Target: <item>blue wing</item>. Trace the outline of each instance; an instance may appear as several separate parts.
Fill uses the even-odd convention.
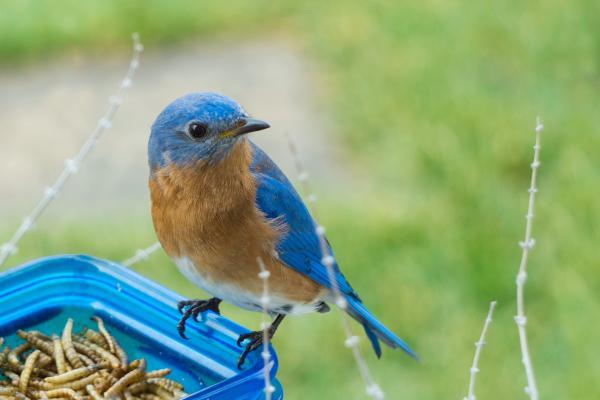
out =
[[[325,266],[321,263],[322,255],[321,245],[316,230],[316,225],[309,212],[300,197],[286,177],[270,158],[259,148],[250,141],[253,152],[253,159],[250,169],[255,179],[257,185],[256,206],[270,219],[277,219],[286,225],[287,231],[278,244],[276,249],[281,260],[289,267],[307,276],[314,281],[323,286],[331,289],[331,283]],[[335,263],[334,268],[337,285],[339,289],[346,298],[348,306],[346,310],[350,315],[362,324],[366,334],[370,341],[377,356],[382,356],[378,338],[392,348],[401,348],[411,356],[416,357],[415,353],[399,338],[395,335],[373,316],[362,303],[359,297],[347,281]],[[327,242],[327,253],[333,256],[332,250]]]
[[[286,234],[278,244],[277,249],[280,258],[284,263],[323,286],[331,289],[331,283],[328,276],[326,267],[321,263],[322,251],[318,236],[315,231],[316,227],[314,222],[302,200],[289,181],[281,171],[266,154],[256,146],[252,144],[253,150],[253,162],[250,168],[255,178],[257,185],[257,191],[256,204],[269,220],[277,218],[287,225],[288,230]],[[340,291],[358,299],[358,295],[354,291],[338,268],[337,264],[335,264],[336,281]],[[332,255],[331,248],[327,242],[327,252]]]

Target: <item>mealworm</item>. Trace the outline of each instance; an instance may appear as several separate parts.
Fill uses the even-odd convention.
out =
[[[149,384],[150,383],[155,384],[167,390],[172,392],[177,391],[183,390],[183,386],[179,383],[169,379],[163,378],[151,378],[147,380]]]
[[[17,335],[31,345],[29,346],[44,352],[39,355],[38,364],[40,368],[44,367],[53,362],[51,357],[53,354],[53,345],[44,341],[44,340],[39,337],[42,337],[33,333],[20,330],[17,331]]]
[[[101,393],[102,392],[106,389],[106,380],[100,377],[96,378],[95,378],[92,385],[94,386],[95,390]]]
[[[130,391],[129,389],[126,389],[123,393],[125,400],[135,400],[136,398]]]
[[[27,341],[30,345],[39,350],[52,357],[54,351],[53,346],[49,343],[41,339],[35,335],[30,332],[26,332],[22,330],[18,330],[17,335],[22,339]]]
[[[26,393],[29,382],[30,377],[36,362],[40,354],[40,350],[34,350],[27,358],[23,370],[19,378],[19,388],[22,393]]]
[[[0,387],[0,395],[9,396],[7,395],[12,395],[16,392],[16,388],[14,387]]]
[[[39,356],[37,363],[38,367],[34,367],[34,373],[38,374],[40,376],[45,378],[46,377],[55,376],[56,374],[54,371],[43,368],[40,367],[43,353]]]
[[[147,390],[147,388],[148,384],[145,382],[137,382],[139,383],[135,383],[128,387],[127,390],[133,394],[138,394],[143,392]]]
[[[118,369],[113,369],[110,373],[110,378],[109,378],[113,383],[120,379],[122,377],[127,373],[127,371],[116,368]]]
[[[72,338],[73,319],[69,318],[63,330],[61,340],[62,344],[66,357],[71,365],[75,368],[83,367],[83,363],[78,356],[73,345]]]
[[[52,384],[58,384],[72,381],[80,379],[86,377],[99,370],[99,365],[91,365],[93,366],[88,366],[80,368],[58,375],[51,377],[50,376],[44,380]]]
[[[63,397],[69,398],[75,400],[82,400],[82,398],[75,390],[68,388],[57,388],[59,389],[54,389],[46,391],[45,394],[46,394],[48,398],[52,398]]]
[[[128,365],[128,369],[134,369],[138,367],[140,363],[141,360],[139,359],[135,359]]]
[[[159,386],[155,384],[151,384],[148,386],[151,393],[155,394],[161,398],[163,400],[174,400],[175,396],[170,392]]]
[[[56,368],[59,375],[67,372],[66,362],[64,353],[61,341],[57,335],[53,335],[52,338],[54,351],[53,352]]]
[[[11,371],[3,371],[4,375],[10,379],[13,386],[18,386],[20,376],[15,373]]]
[[[99,378],[94,379],[94,385],[96,389],[99,393],[102,393],[111,386],[117,381],[107,370],[101,370],[99,373]]]
[[[92,342],[106,349],[108,346],[104,337],[99,333],[91,329],[87,329],[84,334],[83,337]]]
[[[19,355],[30,348],[30,344],[26,342],[16,347],[11,351],[8,354],[8,362],[11,368],[16,369],[17,369],[22,366],[20,361],[18,357]]]
[[[87,393],[91,396],[93,400],[104,400],[104,397],[99,394],[95,389],[93,385],[87,385],[86,388]]]
[[[139,395],[140,398],[146,400],[163,400],[158,396],[153,394],[143,393]]]
[[[21,400],[30,400],[30,398],[25,395],[24,394],[20,392],[16,392],[14,395],[15,398]]]
[[[151,371],[146,373],[146,377],[149,378],[160,378],[165,376],[171,373],[171,369],[167,368],[163,368],[165,369],[160,369]]]
[[[30,333],[41,339],[46,341],[50,341],[52,339],[40,331],[36,330],[30,330],[32,331],[27,331]]]
[[[58,385],[57,384],[58,387],[69,388],[76,390],[83,390],[87,385],[92,384],[95,379],[99,376],[97,373],[92,374],[92,375],[82,378],[78,380],[72,381]]]
[[[93,352],[97,354],[110,363],[112,368],[118,368],[121,363],[119,359],[108,351],[97,345],[83,338],[79,337],[74,337],[76,343],[82,344],[88,348]]]
[[[71,400],[71,398],[65,397],[56,397],[51,400]],[[46,392],[42,392],[44,393],[40,393],[40,396],[46,396],[45,399],[48,399]],[[86,399],[81,399],[84,400]]]
[[[89,367],[95,365],[97,365],[96,362],[85,355],[83,354],[79,354],[79,357],[86,366]]]
[[[40,355],[37,363],[39,368],[42,368],[48,366],[49,364],[53,364],[53,358],[44,353],[41,353]],[[48,371],[46,370],[46,372],[50,372]]]
[[[31,398],[37,399],[41,399],[46,394],[41,394],[44,392],[35,390],[28,388],[26,395]],[[46,397],[47,399],[47,396]]]
[[[113,337],[110,334],[106,329],[104,323],[104,322],[100,317],[94,316],[92,318],[96,323],[98,327],[100,333],[104,338],[108,345],[110,352],[114,354],[115,352],[115,345]]]
[[[142,359],[138,368],[125,374],[124,376],[115,383],[104,393],[105,397],[109,398],[116,395],[122,393],[125,388],[131,384],[136,383],[140,381],[144,378],[145,374],[146,362]]]
[[[10,353],[10,349],[8,346],[3,349],[2,353],[0,353],[0,369],[6,362],[8,357],[9,351]]]
[[[128,366],[128,356],[116,340],[116,339],[113,338],[114,348],[115,346],[115,352],[121,364],[120,367],[122,370],[126,370]]]
[[[35,387],[37,389],[41,389],[42,391],[47,390],[55,389],[56,387],[53,385],[47,382],[37,379],[30,379],[30,383],[29,383],[31,387]]]
[[[101,362],[102,358],[100,357],[94,352],[86,346],[82,344],[77,342],[73,342],[73,345],[75,349],[79,354],[78,355],[81,361],[85,360],[85,362],[89,362],[89,360],[93,360],[91,364],[97,364]],[[85,357],[80,357],[83,355]]]

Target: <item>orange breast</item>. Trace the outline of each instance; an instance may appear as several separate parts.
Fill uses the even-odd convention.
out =
[[[275,245],[285,228],[268,221],[255,206],[256,186],[249,168],[251,157],[250,147],[244,139],[236,145],[229,155],[216,165],[207,165],[201,162],[183,169],[171,165],[155,172],[149,182],[152,204],[152,217],[157,235],[165,251],[174,259],[189,258],[202,277],[215,285],[228,285],[258,296],[262,290],[262,281],[258,278],[259,268],[256,258],[261,257],[270,273],[269,286],[271,294],[299,303],[312,303],[323,298],[327,290],[310,279],[281,263],[274,255]]]

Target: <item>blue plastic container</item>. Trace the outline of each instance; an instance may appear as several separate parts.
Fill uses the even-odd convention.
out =
[[[15,334],[18,329],[38,329],[46,333],[61,332],[67,318],[72,317],[76,324],[73,330],[80,330],[84,324],[93,325],[90,316],[99,315],[132,359],[145,357],[149,369],[172,368],[169,377],[183,384],[190,400],[255,400],[264,398],[263,362],[259,351],[251,353],[240,372],[235,365],[242,349],[234,343],[246,329],[212,312],[208,312],[199,324],[191,321],[187,324],[186,333],[190,340],[180,338],[175,328],[179,318],[176,306],[181,296],[115,263],[86,256],[57,256],[38,260],[0,274],[0,336],[5,337],[10,346],[19,341]],[[281,386],[276,379],[277,357],[271,348],[271,380],[276,389],[272,396],[274,400],[283,398]]]

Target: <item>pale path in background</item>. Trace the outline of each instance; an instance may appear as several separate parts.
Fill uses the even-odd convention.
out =
[[[29,214],[24,217],[21,223],[9,240],[0,246],[0,267],[12,255],[18,251],[18,245],[23,236],[34,228],[37,221],[44,213],[55,199],[60,196],[66,184],[72,176],[76,174],[106,131],[110,129],[113,121],[123,101],[123,94],[131,87],[135,73],[139,66],[139,60],[143,47],[139,38],[139,34],[135,33],[132,35],[133,45],[133,53],[125,76],[121,81],[117,92],[109,98],[109,106],[87,139],[74,157],[65,159],[65,166],[52,185],[45,187],[43,196]]]
[[[272,125],[271,132],[252,136],[287,173],[292,175],[293,166],[284,133],[289,132],[299,144],[303,157],[310,164],[310,170],[328,185],[347,181],[352,174],[346,170],[351,163],[343,163],[340,147],[334,144],[326,117],[315,103],[316,83],[312,77],[310,65],[286,42],[266,42],[193,44],[167,49],[146,49],[144,63],[113,127],[110,136],[103,138],[95,152],[49,214],[60,215],[78,210],[84,213],[110,211],[126,213],[133,208],[143,210],[148,207],[146,145],[150,126],[156,114],[169,102],[185,93],[210,90],[221,92],[240,100],[250,114],[260,115]],[[62,168],[65,157],[74,153],[97,120],[97,116],[120,77],[127,55],[120,57],[101,59],[83,56],[31,66],[20,70],[0,70],[0,118],[4,127],[0,132],[0,170],[8,172],[0,175],[0,184],[4,189],[0,198],[0,217],[12,217],[18,220],[40,197],[44,188]]]

